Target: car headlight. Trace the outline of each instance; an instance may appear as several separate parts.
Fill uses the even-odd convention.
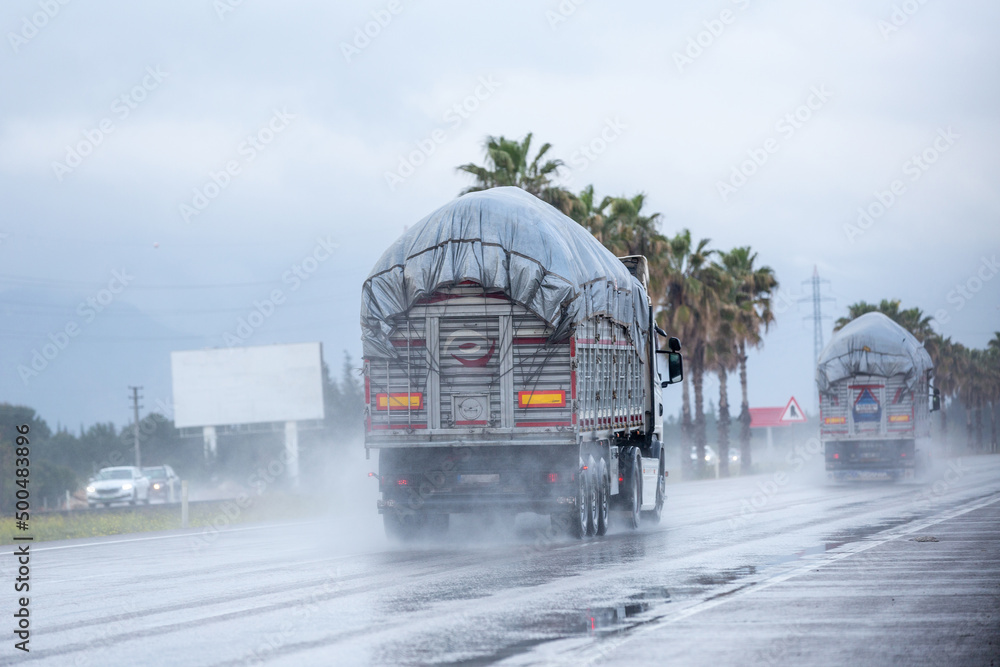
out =
[[[159,490],[161,488],[161,484],[157,483],[153,485],[153,489],[155,490]]]
[[[93,493],[96,492],[96,488],[95,487],[91,485],[86,487],[86,491],[89,493]]]
[[[122,490],[127,491],[132,489],[133,485],[130,483],[126,483],[121,486]]]

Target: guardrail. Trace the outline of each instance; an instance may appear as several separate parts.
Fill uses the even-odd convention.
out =
[[[183,510],[183,503],[179,501],[171,503],[160,503],[129,505],[114,505],[107,507],[49,510],[35,512],[40,516],[78,516],[83,514],[104,513],[119,514],[133,512],[150,512]],[[199,506],[210,505],[214,503],[234,502],[236,499],[225,498],[211,500],[189,501],[189,506]]]

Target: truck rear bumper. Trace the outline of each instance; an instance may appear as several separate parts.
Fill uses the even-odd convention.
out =
[[[450,513],[531,512],[542,514],[549,514],[568,511],[574,507],[576,502],[575,496],[557,496],[546,498],[533,498],[525,496],[488,495],[484,494],[468,495],[449,495],[432,495],[422,499],[418,502],[411,502],[406,499],[381,499],[377,501],[378,513],[417,511],[435,513]]]
[[[827,470],[827,480],[836,481],[894,481],[914,478],[914,472],[913,468],[876,468],[871,468]]]

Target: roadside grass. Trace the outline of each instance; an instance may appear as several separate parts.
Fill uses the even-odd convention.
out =
[[[0,545],[14,544],[13,537],[31,536],[35,542],[181,529],[181,508],[178,504],[131,507],[113,507],[101,510],[41,513],[31,514],[28,531],[16,530],[14,517],[6,516],[0,518]],[[249,499],[241,506],[234,500],[213,501],[189,505],[189,528],[201,528],[211,526],[219,528],[237,524],[300,519],[322,514],[321,504],[314,498],[306,496],[268,495]]]

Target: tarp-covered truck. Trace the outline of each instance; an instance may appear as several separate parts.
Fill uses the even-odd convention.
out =
[[[606,533],[613,509],[622,511],[633,528],[645,517],[658,522],[665,498],[661,387],[681,379],[680,343],[674,338],[667,340],[670,350],[657,350],[658,334],[647,290],[648,271],[644,257],[616,258],[582,227],[546,203],[518,188],[506,187],[467,194],[442,207],[406,231],[382,256],[363,285],[361,318],[364,356],[366,454],[378,449],[379,508],[389,537],[408,538],[445,532],[450,514],[535,512],[552,516],[553,524],[578,536]]]
[[[835,334],[820,356],[816,376],[820,399],[820,426],[828,477],[832,480],[867,479],[905,479],[914,477],[919,460],[929,454],[931,399],[938,400],[931,385],[933,367],[929,355],[913,335],[881,313],[873,312],[854,319]]]

